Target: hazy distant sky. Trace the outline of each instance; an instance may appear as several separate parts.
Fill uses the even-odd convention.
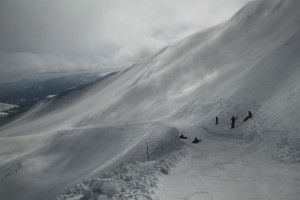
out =
[[[29,76],[36,73],[85,69],[106,68],[111,67],[116,68],[125,67],[144,57],[149,56],[168,44],[176,41],[192,33],[214,25],[227,19],[250,0],[0,0],[0,82],[10,81]]]

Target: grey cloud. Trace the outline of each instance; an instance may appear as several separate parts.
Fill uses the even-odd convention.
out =
[[[180,0],[176,1],[166,0],[156,0],[150,1],[144,0],[26,0],[0,0],[0,76],[2,83],[5,79],[20,78],[20,74],[26,75],[38,72],[86,69],[107,66],[126,66],[144,57],[151,55],[166,45],[190,34],[197,30],[203,29],[225,20],[229,17],[248,0]]]
[[[3,82],[15,81],[21,78],[25,78],[39,74],[43,73],[54,72],[79,71],[77,70],[94,70],[104,68],[106,68],[105,58],[99,57],[89,57],[89,58],[77,56],[60,56],[49,54],[37,54],[25,52],[18,53],[0,54],[0,70],[1,78],[0,83]]]

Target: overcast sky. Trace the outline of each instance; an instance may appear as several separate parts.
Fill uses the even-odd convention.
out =
[[[209,27],[219,23],[229,18],[249,0],[0,0],[0,82],[12,81],[19,78],[24,78],[35,73],[65,71],[85,69],[107,68],[111,67],[115,68],[126,67],[144,57],[149,56],[170,43],[175,42],[192,33]]]

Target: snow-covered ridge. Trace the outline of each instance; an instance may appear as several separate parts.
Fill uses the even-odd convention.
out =
[[[152,56],[137,63],[127,70],[106,78],[82,90],[78,90],[40,104],[13,122],[0,128],[0,176],[0,199],[9,197],[13,200],[23,199],[52,199],[75,183],[118,167],[123,161],[146,160],[145,153],[147,144],[154,149],[151,157],[155,160],[182,147],[183,143],[178,140],[178,134],[183,133],[191,138],[197,136],[203,138],[205,143],[197,149],[186,142],[191,152],[199,150],[185,160],[197,169],[198,159],[204,171],[209,171],[208,165],[219,165],[227,169],[225,164],[239,162],[249,164],[249,172],[261,166],[262,160],[268,161],[268,167],[276,163],[279,167],[274,172],[279,173],[282,165],[283,172],[299,172],[300,150],[300,127],[299,123],[300,99],[300,59],[299,55],[300,49],[300,3],[296,0],[262,0],[252,2],[229,20],[205,31],[194,34],[180,42],[169,46]],[[285,181],[285,188],[291,186],[290,199],[296,199],[297,193],[294,182]],[[231,130],[229,126],[231,115],[239,116],[236,129]],[[249,109],[255,117],[246,123],[242,123],[240,119],[244,117]],[[20,165],[18,172],[4,178],[5,174]],[[219,126],[214,125],[215,115],[220,118]],[[163,148],[169,149],[162,154],[160,142],[164,143]],[[240,167],[246,167],[236,163],[236,171],[241,172]],[[280,162],[296,166],[290,169]],[[227,170],[229,179],[232,171]],[[221,174],[218,168],[212,168]],[[214,151],[211,155],[207,149]],[[267,183],[274,187],[272,181]]]

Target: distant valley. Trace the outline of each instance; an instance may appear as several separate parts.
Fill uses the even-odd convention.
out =
[[[101,70],[101,71],[70,73],[45,74],[29,79],[25,79],[20,81],[0,84],[0,120],[7,116],[11,116],[15,114],[23,112],[27,110],[41,100],[47,97],[52,97],[66,90],[87,84],[98,79],[107,74],[112,72],[114,70]]]

